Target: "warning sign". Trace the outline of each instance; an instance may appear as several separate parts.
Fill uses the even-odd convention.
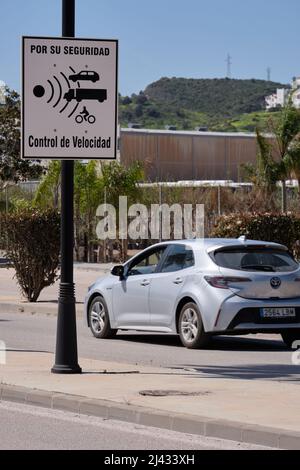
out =
[[[26,159],[115,159],[117,151],[117,105],[118,99],[117,84],[118,40],[109,40],[23,37],[23,61],[22,70],[23,74],[22,93],[22,157]]]

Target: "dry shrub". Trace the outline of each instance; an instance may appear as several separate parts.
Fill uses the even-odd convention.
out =
[[[57,211],[51,210],[44,211],[32,209],[26,209],[25,211],[0,216],[1,234],[5,240],[6,250],[6,255],[13,264],[15,268],[17,281],[25,297],[31,302],[36,302],[42,290],[51,285],[56,281],[59,261],[60,237],[60,217]]]

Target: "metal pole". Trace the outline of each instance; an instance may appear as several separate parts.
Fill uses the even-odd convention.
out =
[[[78,362],[76,322],[75,288],[73,277],[73,260],[74,238],[74,161],[62,161],[61,170],[61,277],[59,289],[57,329],[56,347],[55,364],[52,369],[52,373],[61,374],[77,374],[82,372]],[[62,0],[62,36],[69,37],[75,37],[75,0]]]
[[[160,182],[159,185],[159,241],[161,244],[162,240],[162,205],[162,186]]]
[[[218,215],[220,218],[221,214],[221,188],[219,184],[218,186]]]
[[[107,247],[106,238],[104,238],[103,243],[103,262],[105,263],[107,262],[106,251]],[[104,191],[104,197],[105,211],[107,208],[106,206],[107,202],[107,190],[105,186]]]
[[[5,191],[5,198],[6,214],[7,214],[9,210],[9,206],[8,191],[8,187],[6,184]]]

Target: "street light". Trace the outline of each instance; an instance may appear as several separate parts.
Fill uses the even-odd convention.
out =
[[[70,160],[63,160],[61,164],[61,276],[59,289],[58,308],[57,331],[56,346],[55,363],[52,369],[52,373],[59,374],[78,374],[82,372],[78,362],[77,342],[76,319],[75,288],[73,277],[73,257],[74,233],[74,161]],[[62,0],[62,37],[75,37],[75,0]]]

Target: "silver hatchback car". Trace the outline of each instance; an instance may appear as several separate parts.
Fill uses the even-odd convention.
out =
[[[208,239],[185,241],[164,242],[146,249],[124,264],[113,268],[110,275],[98,280],[90,287],[85,302],[85,320],[96,338],[109,338],[116,334],[117,330],[130,330],[179,334],[183,346],[193,349],[206,347],[213,335],[237,335],[253,333],[280,333],[287,346],[291,347],[296,340],[300,340],[300,267],[286,247],[282,245],[268,242],[247,240],[244,236],[239,239]]]

